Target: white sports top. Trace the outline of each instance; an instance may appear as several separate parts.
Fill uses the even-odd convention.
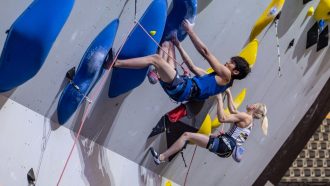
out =
[[[246,140],[249,135],[250,135],[252,128],[252,124],[253,126],[252,122],[248,127],[244,128],[241,128],[239,127],[235,124],[233,124],[231,128],[228,130],[227,134],[234,138],[236,141],[236,145],[239,146],[243,144]]]

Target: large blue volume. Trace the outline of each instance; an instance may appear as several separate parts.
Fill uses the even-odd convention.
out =
[[[32,78],[40,70],[52,46],[69,15],[74,4],[74,0],[34,0],[30,6],[20,15],[10,28],[2,53],[0,59],[0,93],[14,88],[22,84]]]
[[[103,67],[106,57],[112,47],[115,38],[119,23],[118,19],[113,21],[103,29],[90,45],[83,57],[79,65],[76,73],[71,83],[67,85],[63,91],[59,101],[57,109],[58,119],[59,123],[62,124],[66,122],[70,118],[93,88],[100,78],[105,71]]]
[[[112,75],[109,90],[109,97],[112,98],[127,92],[135,88],[141,84],[145,79],[148,68],[140,69],[125,69],[115,68],[112,73]],[[142,29],[142,28],[136,25],[127,41],[125,43],[119,55],[118,59],[126,59],[146,56],[156,53],[158,47],[146,33]],[[141,25],[150,33],[154,33],[152,37],[158,42],[161,40],[165,26],[166,18],[167,0],[154,0],[145,12],[140,21]]]
[[[179,41],[183,41],[187,35],[186,31],[182,28],[181,24],[184,19],[188,19],[190,23],[194,23],[195,21],[196,16],[197,12],[197,0],[173,0],[173,7],[167,17],[165,28],[162,41],[163,40],[171,40],[171,38],[176,31],[176,33]]]

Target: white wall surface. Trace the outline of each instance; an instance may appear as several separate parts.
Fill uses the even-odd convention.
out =
[[[1,166],[0,173],[0,185],[27,185],[27,174],[30,168],[33,168],[37,178],[36,185],[55,185],[58,181],[71,148],[74,142],[75,133],[66,128],[62,127],[55,131],[51,131],[49,119],[9,99],[0,96],[0,100],[1,110],[0,109],[1,127],[0,144],[2,151],[0,161]],[[110,150],[105,148],[82,136],[73,152],[67,168],[59,185],[97,185],[101,186],[112,185],[165,185],[166,182],[171,182],[172,186],[177,184],[158,175],[130,160]]]

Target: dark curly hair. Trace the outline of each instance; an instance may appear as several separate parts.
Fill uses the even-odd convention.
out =
[[[232,75],[233,80],[234,79],[236,79],[240,80],[245,78],[251,71],[251,70],[247,61],[243,58],[239,56],[235,56],[230,59],[235,63],[235,67],[236,66],[234,70],[240,71],[238,72],[240,73],[236,75]]]

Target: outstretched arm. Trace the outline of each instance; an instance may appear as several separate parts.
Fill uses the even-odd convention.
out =
[[[178,40],[177,37],[173,37],[172,41],[173,43],[179,51],[180,54],[182,58],[184,63],[188,66],[189,70],[198,76],[201,76],[206,74],[207,72],[203,69],[199,67],[196,66],[191,59],[184,49],[181,44]]]
[[[191,25],[188,20],[184,20],[182,24],[183,28],[185,29],[189,36],[192,42],[199,53],[207,60],[210,65],[214,70],[219,77],[224,80],[224,83],[228,83],[230,81],[231,77],[231,73],[225,66],[221,64],[218,60],[210,51],[193,30]]]
[[[227,90],[226,88],[226,92],[225,90],[227,97],[227,103],[229,111],[231,114],[237,114],[238,112],[234,104],[233,98],[231,92],[229,88]]]

